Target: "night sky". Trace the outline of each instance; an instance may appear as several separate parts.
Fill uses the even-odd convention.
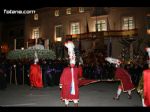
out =
[[[49,7],[48,6],[43,4],[47,4],[41,0],[4,0],[4,1],[0,3],[0,22],[5,22],[10,21],[23,19],[25,16],[25,14],[4,14],[4,9],[9,10],[34,10],[45,7]]]
[[[94,7],[92,6],[99,7],[114,7],[118,6],[120,7],[125,6],[129,7],[136,6],[146,6],[150,4],[146,2],[150,0],[137,0],[135,4],[135,2],[134,0],[130,0],[130,2],[127,0],[66,0],[68,1],[64,0],[3,0],[0,4],[0,21],[8,21],[16,19],[20,19],[24,18],[25,15],[8,15],[4,14],[4,9],[6,9],[11,10],[9,9],[16,10],[34,10],[45,7],[59,7],[57,6],[64,7],[77,7],[81,6],[84,7]]]
[[[24,19],[26,15],[27,14],[4,14],[4,10],[6,9],[7,10],[23,10],[21,11],[26,10],[37,10],[35,9],[44,8],[42,7],[36,7],[28,8],[22,7],[24,8],[1,8],[0,21],[3,22],[11,21],[16,20]]]

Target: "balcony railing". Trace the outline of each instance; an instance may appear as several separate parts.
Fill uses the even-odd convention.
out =
[[[137,30],[138,29],[134,29],[130,30],[126,30],[112,31],[108,31],[104,32],[104,35],[102,36],[107,37],[111,37],[109,36],[114,37],[130,37],[137,36],[138,35]]]
[[[79,34],[70,35],[66,35],[66,38],[79,39],[80,37],[81,40],[86,39],[95,39],[105,37],[103,38],[112,37],[124,38],[125,36],[125,38],[130,37],[134,37],[138,35],[137,29],[133,29],[131,30],[116,30],[118,31],[114,30],[108,31],[92,32]]]

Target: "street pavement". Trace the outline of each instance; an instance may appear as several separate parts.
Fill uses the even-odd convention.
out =
[[[60,99],[60,91],[58,86],[49,87],[40,89],[35,89],[37,88],[32,89],[27,85],[17,85],[11,84],[13,85],[8,85],[7,89],[3,91],[4,90],[0,90],[0,106],[5,107],[64,107],[64,102],[61,102]],[[111,82],[101,81],[103,82],[99,82],[95,83],[80,87],[80,93],[79,97],[80,97],[79,103],[79,107],[142,107],[142,104],[141,99],[139,95],[136,90],[132,91],[132,99],[128,99],[127,93],[122,93],[119,100],[113,100],[113,98],[115,95],[117,91],[118,82]],[[71,101],[69,106],[73,107],[73,103]]]

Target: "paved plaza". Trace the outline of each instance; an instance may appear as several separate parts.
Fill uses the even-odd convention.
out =
[[[32,91],[28,85],[15,85],[11,84],[13,85],[8,85],[7,89],[3,91],[1,89],[0,94],[0,106],[7,107],[13,106],[25,107],[64,107],[64,103],[60,101],[60,91],[58,86],[48,87],[49,88],[36,89],[32,89]],[[140,107],[142,106],[141,99],[136,90],[135,89],[132,93],[132,99],[128,99],[126,93],[122,93],[120,97],[120,100],[117,101],[112,99],[116,93],[118,84],[117,82],[108,82],[102,81],[104,82],[99,82],[84,86],[80,87],[80,96],[79,107]],[[73,106],[73,104],[71,101],[70,106]]]

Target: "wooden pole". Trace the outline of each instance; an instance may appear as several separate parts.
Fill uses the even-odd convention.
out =
[[[15,83],[17,86],[17,81],[16,70],[16,66],[14,67],[15,71]]]
[[[47,40],[44,40],[44,46],[46,50],[47,48]]]
[[[28,49],[28,42],[27,40],[26,48]]]
[[[14,39],[14,50],[16,50],[16,39]]]
[[[24,64],[23,66],[23,86],[24,84]]]
[[[11,66],[10,75],[10,84],[11,86],[12,76],[12,68]]]
[[[45,49],[49,49],[49,39],[47,39],[44,41],[44,45]]]
[[[38,41],[36,37],[35,41],[35,45],[37,45]]]

